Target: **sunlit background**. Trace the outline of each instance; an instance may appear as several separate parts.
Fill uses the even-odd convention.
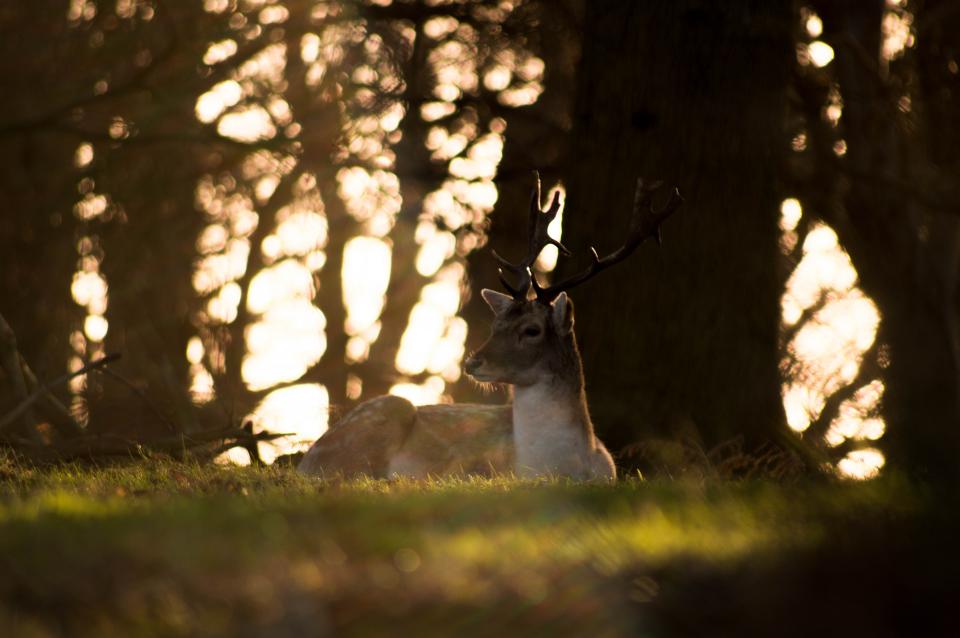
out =
[[[199,301],[191,320],[194,330],[182,358],[190,373],[190,396],[197,405],[208,404],[240,382],[250,391],[268,391],[250,415],[257,429],[292,433],[260,449],[264,461],[305,448],[327,429],[331,395],[357,402],[371,397],[369,359],[384,337],[383,315],[398,287],[413,300],[396,343],[390,392],[422,405],[450,401],[449,388],[459,380],[468,327],[460,312],[467,288],[466,255],[484,245],[483,228],[499,197],[495,182],[508,130],[504,117],[480,115],[468,98],[481,90],[494,93],[504,109],[532,105],[544,90],[545,61],[519,45],[493,50],[478,48],[477,27],[447,15],[429,19],[414,29],[399,21],[391,34],[378,33],[336,1],[313,3],[311,19],[316,28],[294,39],[281,37],[212,82],[195,101],[195,118],[224,137],[241,142],[260,140],[292,141],[295,145],[250,151],[235,168],[203,175],[195,184],[195,208],[204,225],[196,239],[192,286]],[[783,402],[789,426],[798,433],[817,427],[832,447],[855,442],[836,467],[845,477],[874,477],[883,465],[882,441],[885,425],[878,413],[884,390],[880,375],[886,360],[883,345],[875,342],[881,318],[874,303],[858,288],[857,273],[833,229],[819,222],[809,223],[802,202],[788,196],[780,207],[781,249],[793,265],[782,299]],[[101,353],[109,331],[109,283],[100,268],[105,252],[94,232],[80,238],[70,293],[86,317],[71,335],[71,371]],[[251,42],[289,19],[285,2],[270,0],[204,0],[205,11],[226,16],[235,35],[211,42],[197,64],[208,69],[232,60]],[[303,165],[295,149],[312,141],[311,119],[294,111],[286,93],[306,85],[340,117],[330,166]],[[425,157],[446,167],[439,186],[420,192],[397,171],[397,148],[403,144],[418,144]],[[826,68],[835,53],[820,37],[824,23],[811,9],[802,10],[802,27],[808,37],[797,49],[798,65]],[[883,25],[883,57],[889,62],[913,44],[910,12],[891,1]],[[124,212],[89,176],[81,177],[74,213],[81,220],[106,219]],[[405,78],[385,50],[385,36],[405,43],[430,66],[420,78]],[[96,16],[98,3],[72,0],[65,18],[75,27]],[[416,80],[432,96],[407,110],[402,88]],[[843,115],[843,96],[835,88],[823,116],[836,128]],[[74,164],[81,173],[94,161],[94,145],[84,140],[76,146]],[[72,381],[73,413],[85,419],[85,376]],[[152,20],[152,10],[134,0],[118,0],[115,11]],[[313,379],[310,371],[324,362],[347,369],[335,382]],[[506,20],[515,3],[505,0],[485,18],[490,26]],[[824,424],[821,413],[837,392],[845,392],[835,416]],[[108,133],[117,140],[129,135],[129,124],[117,115]],[[556,250],[547,248],[537,266],[546,273],[556,265]],[[237,448],[224,455],[224,462],[250,463],[247,451]],[[796,153],[806,149],[806,135],[801,132],[790,143]],[[415,225],[397,223],[400,212],[410,206]],[[228,369],[231,351],[240,353],[239,371]],[[397,265],[417,275],[397,281]],[[562,217],[557,217],[550,234],[560,237]],[[419,138],[403,140],[410,130],[423,132]],[[842,141],[833,150],[840,156],[847,151]]]

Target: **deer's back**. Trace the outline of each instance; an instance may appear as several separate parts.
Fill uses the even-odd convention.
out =
[[[429,476],[443,476],[455,474],[489,475],[514,471],[514,454],[511,407],[474,404],[421,406],[417,408],[415,420],[409,435],[398,452],[393,458],[388,469],[389,474],[422,478]]]
[[[514,463],[514,449],[512,435],[512,414],[510,406],[497,406],[470,404],[415,406],[405,399],[394,396],[383,396],[364,402],[349,412],[316,441],[299,465],[300,472],[325,476],[348,476],[367,475],[375,477],[402,476],[421,478],[454,474],[490,474],[512,472]]]

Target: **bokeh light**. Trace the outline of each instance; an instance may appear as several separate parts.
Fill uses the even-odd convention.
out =
[[[809,228],[802,246],[802,258],[789,278],[781,301],[783,326],[790,339],[784,344],[785,359],[781,367],[787,372],[783,390],[783,401],[789,427],[799,433],[806,431],[819,417],[831,395],[855,381],[867,354],[874,345],[880,320],[876,306],[857,286],[857,274],[849,257],[840,245],[836,233],[823,223],[816,223]],[[849,439],[875,441],[883,435],[885,424],[878,414],[884,388],[881,379],[872,379],[839,406],[838,412],[823,435],[827,445],[837,447]],[[884,462],[883,454],[877,449],[850,451],[836,466],[840,474],[852,478],[870,478],[878,473]],[[796,198],[787,198],[781,204],[780,227],[784,237],[795,233],[803,215],[801,203]]]

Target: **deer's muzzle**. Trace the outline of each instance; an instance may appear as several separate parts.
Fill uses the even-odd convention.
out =
[[[473,375],[477,373],[484,363],[483,358],[474,354],[465,360],[463,364],[463,368],[466,373]]]

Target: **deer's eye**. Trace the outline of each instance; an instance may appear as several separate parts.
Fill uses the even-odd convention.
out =
[[[537,326],[531,325],[526,327],[523,331],[523,336],[530,337],[538,337],[541,333],[541,329]]]

